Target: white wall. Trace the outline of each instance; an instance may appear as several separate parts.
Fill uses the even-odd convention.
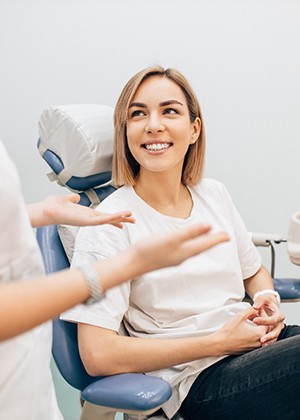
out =
[[[299,190],[300,168],[300,24],[300,4],[297,0],[59,0],[0,0],[0,46],[1,54],[0,77],[0,138],[4,141],[19,169],[27,202],[40,199],[47,193],[59,191],[59,187],[50,184],[44,174],[48,169],[36,151],[35,144],[38,136],[37,123],[42,110],[51,105],[74,103],[105,103],[114,105],[121,88],[132,74],[144,67],[156,63],[177,68],[183,72],[191,82],[199,96],[206,125],[208,146],[206,175],[223,181],[228,188],[250,231],[273,231],[285,235],[291,213],[300,209]],[[300,268],[289,265],[284,246],[278,254],[277,275],[299,274]]]

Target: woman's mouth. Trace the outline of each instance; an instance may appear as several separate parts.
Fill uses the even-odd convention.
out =
[[[153,143],[145,143],[141,146],[147,150],[152,151],[160,151],[165,150],[172,146],[172,143],[168,142],[157,142]]]

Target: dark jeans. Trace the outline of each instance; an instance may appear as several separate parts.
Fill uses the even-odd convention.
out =
[[[203,371],[195,381],[181,407],[180,412],[185,419],[190,420],[276,420],[300,419],[300,326],[286,326],[282,331],[277,342],[273,344],[239,356],[229,356]]]

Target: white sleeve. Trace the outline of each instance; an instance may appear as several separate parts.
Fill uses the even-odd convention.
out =
[[[106,292],[105,298],[101,301],[92,305],[78,305],[72,309],[65,312],[61,315],[61,319],[69,321],[88,324],[118,331],[124,316],[128,308],[131,283],[127,282]],[[110,257],[129,246],[126,232],[126,228],[121,230],[109,225],[103,225],[103,226],[83,228],[79,230],[76,240],[72,266],[78,266],[82,264],[87,264],[95,262],[97,260]]]
[[[223,196],[231,217],[236,240],[240,263],[243,279],[247,279],[256,273],[260,268],[262,264],[261,257],[257,249],[253,243],[245,225],[239,213],[234,205],[231,197],[229,193],[225,187],[221,184],[223,191]]]
[[[87,305],[81,304],[61,314],[60,318],[66,321],[88,324],[91,325],[109,329],[118,332],[120,329],[123,318],[128,308],[130,289],[130,283],[128,282],[120,286],[109,290],[103,300],[92,305]]]

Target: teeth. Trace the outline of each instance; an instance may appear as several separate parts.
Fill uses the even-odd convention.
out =
[[[170,145],[169,143],[156,143],[152,144],[145,144],[145,148],[148,150],[153,151],[157,151],[166,149],[171,146]]]

